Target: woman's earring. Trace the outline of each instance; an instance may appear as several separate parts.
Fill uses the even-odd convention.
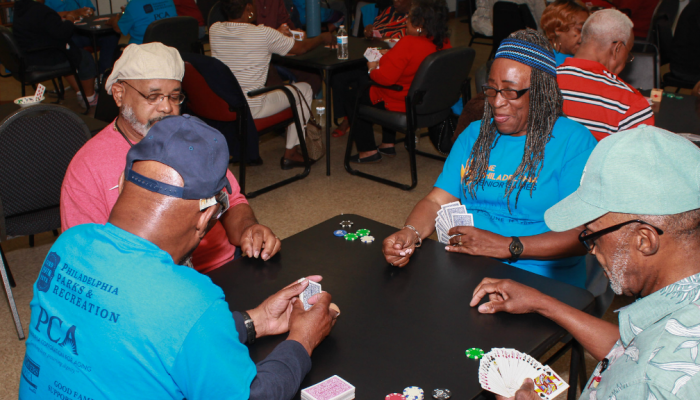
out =
[[[418,29],[417,27],[417,31],[420,35],[422,32],[422,28],[419,27]]]
[[[249,17],[248,18],[248,19],[252,19],[253,17],[253,13],[250,13]]]

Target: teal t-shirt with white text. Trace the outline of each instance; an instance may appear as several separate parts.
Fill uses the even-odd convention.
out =
[[[176,9],[173,0],[132,0],[127,5],[123,14],[118,21],[119,28],[124,35],[130,35],[129,44],[142,44],[147,27],[154,21],[177,16]]]
[[[52,246],[34,286],[25,357],[21,374],[19,396],[20,400],[47,399],[189,399],[247,399],[257,370],[246,348],[241,342],[222,290],[207,277],[190,268],[174,264],[171,256],[152,243],[108,223],[104,225],[90,224],[79,225],[64,232]]]
[[[515,208],[516,188],[510,196],[510,213],[505,198],[506,183],[522,161],[527,136],[516,137],[498,134],[495,147],[491,150],[488,173],[483,188],[478,188],[475,199],[466,192],[462,180],[467,168],[473,145],[479,134],[481,121],[472,122],[458,137],[444,165],[443,171],[434,185],[458,198],[468,211],[473,214],[475,227],[505,236],[532,236],[550,231],[544,221],[544,214],[546,210],[578,189],[585,164],[597,142],[590,132],[582,125],[561,116],[554,125],[552,137],[545,147],[543,167],[536,182],[525,182]],[[521,259],[512,264],[519,268],[581,287],[585,286],[586,274],[584,256],[551,260]]]

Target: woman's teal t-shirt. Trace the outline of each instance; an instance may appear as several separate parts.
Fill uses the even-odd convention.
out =
[[[518,137],[498,134],[496,146],[491,150],[488,175],[483,187],[478,189],[474,200],[466,193],[462,181],[474,143],[479,135],[481,121],[472,122],[460,135],[454,145],[435,186],[457,197],[473,216],[475,227],[505,236],[531,236],[550,231],[544,221],[544,214],[546,210],[578,189],[583,170],[589,156],[597,142],[585,126],[561,116],[555,124],[551,138],[546,145],[542,169],[537,180],[525,184],[515,207],[516,189],[510,196],[510,213],[505,199],[505,189],[509,176],[513,174],[521,162],[525,148],[526,136]],[[584,257],[578,256],[554,260],[541,260],[521,259],[512,264],[519,268],[581,287],[585,287],[586,273]]]

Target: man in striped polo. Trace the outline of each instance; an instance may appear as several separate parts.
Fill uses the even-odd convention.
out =
[[[633,58],[630,54],[634,41],[632,21],[624,14],[615,9],[607,9],[596,12],[589,17],[582,29],[582,43],[575,56],[567,60],[557,68],[557,80],[564,98],[563,112],[571,119],[585,125],[598,140],[615,133],[633,128],[641,124],[654,125],[654,115],[646,99],[635,89],[623,81],[617,76]]]

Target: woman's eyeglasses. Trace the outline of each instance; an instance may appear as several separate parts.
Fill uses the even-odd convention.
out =
[[[498,89],[488,86],[482,86],[483,92],[486,97],[495,97],[499,92],[505,100],[513,100],[518,99],[524,95],[531,88],[520,89],[522,90],[508,89]]]

